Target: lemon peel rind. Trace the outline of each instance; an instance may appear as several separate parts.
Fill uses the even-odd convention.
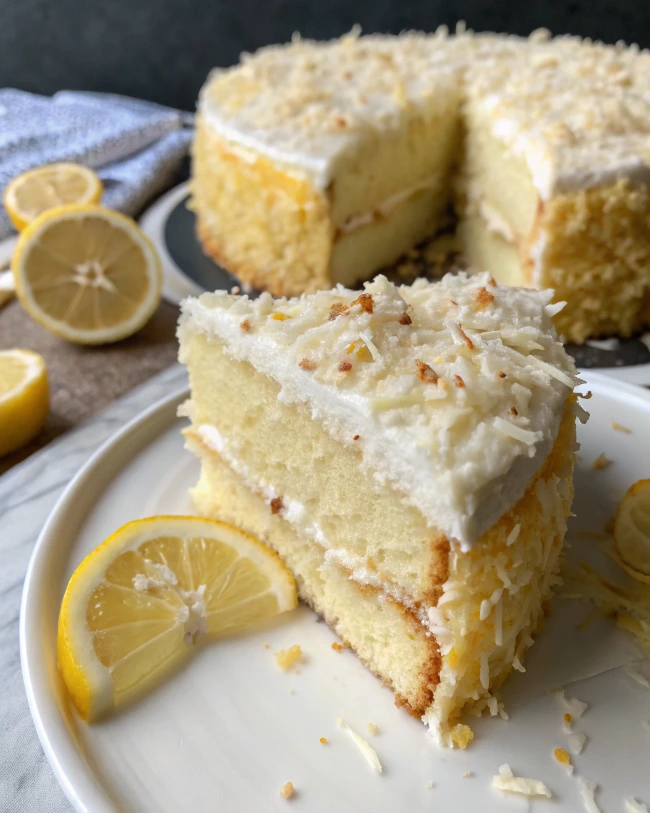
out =
[[[104,190],[103,184],[97,173],[84,165],[71,162],[58,162],[53,164],[41,165],[25,172],[15,178],[6,186],[3,197],[3,204],[10,220],[17,231],[21,232],[37,218],[29,219],[20,210],[16,197],[16,190],[20,184],[31,178],[36,177],[55,167],[59,170],[68,169],[72,172],[83,175],[89,181],[86,195],[76,203],[83,205],[100,203]]]

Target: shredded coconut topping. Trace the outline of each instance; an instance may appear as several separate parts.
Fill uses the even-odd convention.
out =
[[[348,732],[348,733],[359,749],[372,769],[378,773],[382,773],[383,769],[380,761],[376,752],[369,743],[356,732],[344,721],[339,717],[336,722],[340,728]]]
[[[542,781],[538,780],[514,776],[509,764],[505,764],[499,767],[499,774],[493,777],[492,784],[494,788],[502,792],[516,793],[528,797],[540,796],[548,798],[552,798],[552,793]]]
[[[184,301],[181,331],[192,328],[220,338],[231,356],[248,362],[280,383],[282,400],[303,402],[333,435],[347,441],[358,435],[365,463],[395,484],[432,524],[467,547],[517,501],[551,449],[568,395],[578,381],[573,363],[558,341],[547,310],[552,293],[495,286],[488,274],[457,274],[434,284],[423,280],[398,288],[381,275],[366,285],[364,295],[341,287],[292,299],[274,299],[266,293],[255,300],[219,292]],[[490,285],[492,301],[480,306],[476,293]],[[408,307],[410,325],[402,318]],[[273,318],[278,312],[288,317],[280,320]],[[459,376],[465,386],[454,384]],[[242,320],[250,327],[241,331]]]
[[[331,42],[314,42],[295,37],[291,44],[264,48],[253,55],[244,54],[238,67],[214,70],[202,91],[199,109],[213,127],[231,142],[269,155],[311,176],[325,189],[339,157],[359,152],[378,129],[388,130],[409,115],[426,112],[437,90],[453,94],[463,75],[466,95],[477,102],[496,134],[527,162],[539,193],[546,199],[557,189],[583,188],[618,175],[650,175],[650,55],[636,46],[609,45],[569,36],[555,37],[533,35],[529,38],[459,31],[451,38],[443,27],[433,35],[410,32],[397,37],[377,36],[359,37],[359,30]]]

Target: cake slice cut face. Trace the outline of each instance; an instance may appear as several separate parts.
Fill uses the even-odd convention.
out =
[[[438,229],[450,197],[450,178],[459,132],[458,108],[460,99],[458,70],[442,63],[424,35],[410,35],[401,37],[344,38],[326,43],[296,41],[289,46],[266,48],[233,69],[215,71],[200,93],[193,156],[192,194],[199,235],[206,251],[245,282],[283,296],[364,280]]]
[[[488,275],[460,276],[398,288],[380,276],[361,293],[340,287],[295,299],[249,298],[216,293],[185,301],[179,330],[180,356],[190,374],[188,446],[202,459],[201,477],[192,494],[198,512],[238,524],[275,548],[296,576],[301,595],[388,686],[413,715],[424,718],[446,744],[462,743],[462,730],[455,727],[461,710],[469,704],[481,709],[513,666],[519,668],[555,581],[572,495],[571,479],[575,449],[575,370],[552,329],[550,293],[501,287]]]
[[[556,301],[567,301],[568,305],[556,318],[557,331],[569,340],[581,343],[591,336],[614,334],[629,336],[650,323],[650,99],[649,94],[650,54],[633,47],[609,46],[569,37],[534,38],[518,52],[492,62],[487,68],[468,62],[463,110],[466,137],[460,171],[464,197],[459,228],[466,259],[473,266],[491,271],[504,283],[554,289]]]

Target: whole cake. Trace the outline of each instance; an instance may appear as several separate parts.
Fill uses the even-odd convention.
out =
[[[551,294],[499,285],[487,273],[468,277],[463,273],[433,283],[422,281],[398,288],[380,275],[361,292],[340,287],[292,299],[273,299],[267,292],[255,300],[222,292],[185,300],[179,330],[180,358],[188,367],[192,395],[184,410],[191,420],[186,443],[201,458],[202,472],[192,497],[198,512],[237,524],[275,548],[295,575],[301,596],[394,692],[398,703],[428,722],[444,743],[465,746],[470,731],[456,721],[464,706],[497,708],[492,693],[513,668],[519,669],[555,580],[571,502],[575,439],[575,371],[552,326]]]
[[[192,200],[204,249],[243,281],[275,295],[292,295],[368,279],[419,241],[437,231],[453,199],[459,222],[458,234],[467,261],[509,284],[555,290],[555,300],[569,303],[555,321],[560,334],[574,342],[605,334],[629,335],[650,323],[650,54],[635,47],[612,46],[539,32],[529,38],[440,33],[360,37],[354,33],[333,42],[296,41],[245,56],[238,67],[214,70],[200,94],[193,154]]]

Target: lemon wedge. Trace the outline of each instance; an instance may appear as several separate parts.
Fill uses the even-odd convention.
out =
[[[0,350],[0,457],[18,449],[27,443],[40,431],[48,414],[49,398],[48,379],[44,360],[39,354],[23,349]]]
[[[626,571],[637,580],[650,584],[650,478],[638,481],[631,486],[621,501],[616,515],[614,527],[614,535],[616,550],[621,563]]]
[[[59,619],[57,651],[61,673],[74,704],[83,719],[93,722],[136,698],[184,663],[200,643],[229,635],[297,606],[296,582],[276,554],[254,538],[220,521],[180,516],[160,516],[130,522],[119,529],[83,561],[71,577],[62,602]]]
[[[6,187],[4,197],[4,206],[12,222],[18,231],[22,231],[25,227],[45,211],[68,204],[87,204],[100,202],[103,191],[102,182],[95,172],[84,166],[72,163],[56,163],[39,167],[26,172],[13,179]]]
[[[21,303],[36,322],[65,339],[82,344],[101,344],[114,342],[132,335],[146,323],[158,306],[161,296],[162,270],[155,248],[133,220],[111,209],[94,205],[72,205],[53,209],[42,214],[21,233],[12,261],[16,290]]]

